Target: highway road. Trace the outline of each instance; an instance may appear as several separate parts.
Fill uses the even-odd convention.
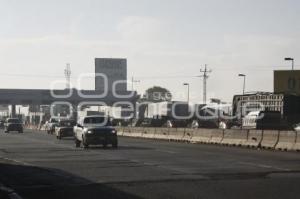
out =
[[[74,199],[85,198],[160,198],[164,199],[169,198],[262,198],[266,199],[287,198],[300,198],[300,153],[258,150],[233,147],[227,147],[214,145],[192,144],[119,137],[119,149],[92,147],[88,149],[76,148],[73,139],[58,140],[53,136],[41,131],[25,130],[23,134],[13,132],[6,134],[0,131],[0,183],[12,188],[23,198],[34,199],[70,198]]]

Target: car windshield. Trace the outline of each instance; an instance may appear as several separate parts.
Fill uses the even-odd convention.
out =
[[[84,124],[97,124],[105,126],[111,126],[111,122],[110,122],[109,118],[105,117],[89,117],[84,119]]]
[[[57,123],[59,121],[56,119],[52,118],[51,120],[50,118],[50,123]]]
[[[18,119],[8,119],[8,123],[20,123],[20,120]]]
[[[60,121],[59,124],[59,126],[64,127],[71,127],[75,126],[75,122],[73,121]]]

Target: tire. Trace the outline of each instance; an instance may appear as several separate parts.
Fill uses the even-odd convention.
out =
[[[220,123],[219,121],[218,128],[221,129],[227,129],[227,124],[225,122],[221,121]]]
[[[81,143],[76,137],[75,139],[75,147],[78,148],[80,147]]]
[[[89,146],[84,137],[83,135],[82,140],[82,141],[84,149],[90,148],[89,147]]]
[[[112,145],[112,148],[118,148],[118,142],[114,142]]]

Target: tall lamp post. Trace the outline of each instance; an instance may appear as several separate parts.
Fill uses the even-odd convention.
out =
[[[242,120],[243,112],[242,102],[242,98],[241,96],[240,103],[240,114],[241,124],[241,128],[243,128]],[[243,96],[245,93],[245,85],[246,75],[244,74],[240,74],[237,76],[242,77],[243,77]]]
[[[288,57],[287,57],[283,60],[287,61],[291,61],[292,63],[292,70],[294,70],[294,58]]]
[[[244,74],[240,74],[237,76],[242,77],[243,77],[243,96],[245,92],[245,85],[246,75]]]
[[[187,86],[187,93],[188,91],[187,96],[187,102],[189,105],[189,83],[183,83],[184,86]]]

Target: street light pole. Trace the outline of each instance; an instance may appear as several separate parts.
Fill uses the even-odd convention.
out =
[[[294,70],[294,58],[288,57],[287,57],[283,60],[287,61],[291,61],[292,63],[292,70]]]
[[[189,83],[183,83],[184,86],[187,86],[187,92],[188,90],[187,97],[187,102],[189,105]]]
[[[243,124],[242,120],[243,114],[243,109],[242,105],[244,104],[242,104],[243,98],[242,100],[243,97],[241,97],[240,100],[240,114],[241,126],[241,130],[243,128]],[[246,81],[245,83],[246,77],[246,75],[244,74],[240,74],[237,76],[242,77],[243,77],[243,95],[244,97],[245,91],[245,85]]]
[[[245,85],[246,81],[245,83],[246,77],[246,75],[244,74],[240,74],[237,76],[242,77],[243,77],[243,96],[245,93]]]

